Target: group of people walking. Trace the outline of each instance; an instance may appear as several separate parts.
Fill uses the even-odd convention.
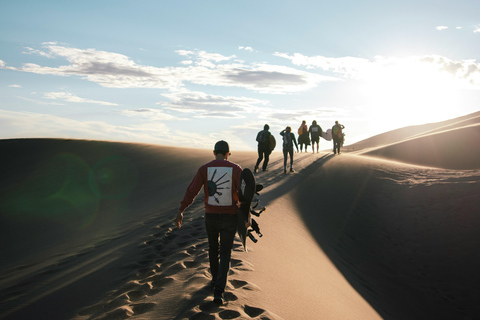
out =
[[[298,144],[294,133],[289,125],[283,130],[280,133],[283,139],[284,169],[284,173],[287,173],[287,166],[288,158],[290,158],[290,166],[289,171],[294,173],[293,164],[294,145],[298,153],[303,151],[304,146],[307,153],[307,147],[312,144],[312,152],[315,153],[315,144],[316,146],[316,152],[319,153],[319,141],[321,136],[323,137],[324,132],[316,120],[313,120],[312,125],[308,127],[305,120],[303,120],[298,130]],[[260,164],[263,160],[262,170],[267,171],[269,156],[273,149],[271,140],[272,140],[268,124],[266,124],[263,130],[258,133],[256,140],[258,143],[258,156],[254,171],[254,172],[258,172]],[[343,144],[343,131],[344,126],[340,124],[336,121],[332,129],[333,150],[334,154],[340,154],[340,148]]]
[[[239,183],[241,178],[242,168],[237,164],[229,161],[230,153],[229,143],[222,140],[216,143],[213,151],[214,159],[200,167],[187,189],[176,216],[175,222],[177,227],[181,228],[183,221],[183,213],[192,203],[202,188],[204,189],[205,223],[209,247],[208,252],[211,276],[210,285],[213,291],[213,300],[216,305],[224,305],[224,292],[230,267],[231,253],[238,223],[239,191]],[[269,156],[275,145],[275,140],[269,131],[269,127],[266,123],[263,130],[257,134],[259,156],[255,166],[255,172],[257,172],[260,164],[263,159],[262,171],[267,171]],[[308,129],[304,120],[299,130],[300,151],[305,144],[305,152],[312,141],[312,152],[316,142],[318,151],[319,139],[323,132],[320,126],[314,120]],[[284,172],[287,173],[287,158],[290,157],[290,172],[294,172],[293,165],[293,145],[299,153],[297,141],[291,127],[287,127],[279,133],[283,138]],[[336,122],[332,129],[332,136],[334,143],[334,153],[340,153],[340,146],[343,139],[342,130],[344,126]],[[217,192],[217,181],[222,185],[222,189],[227,191]],[[245,227],[250,227],[250,218]]]

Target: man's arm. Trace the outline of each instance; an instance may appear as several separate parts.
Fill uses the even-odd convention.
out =
[[[298,150],[299,152],[297,141],[294,134],[292,132],[291,134],[292,140],[294,143],[296,147],[298,153]]]
[[[195,198],[199,193],[203,185],[202,172],[201,173],[202,168],[200,168],[191,182],[187,189],[177,214],[176,220],[176,224],[179,229],[182,224],[183,218],[183,214],[184,210],[190,206],[193,202]]]

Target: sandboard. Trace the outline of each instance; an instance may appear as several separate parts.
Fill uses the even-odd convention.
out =
[[[327,131],[322,131],[321,137],[324,139],[328,141],[331,141],[332,139],[332,130],[330,129],[325,130]]]
[[[269,142],[270,151],[273,151],[275,149],[276,145],[276,140],[274,136],[272,135],[270,135]]]
[[[255,182],[255,178],[251,170],[247,168],[244,168],[241,174],[239,189],[239,199],[241,203],[240,207],[238,210],[238,219],[237,232],[243,245],[245,252],[247,252],[246,240],[248,232],[246,225],[249,215],[251,207],[251,203],[254,195],[256,186]]]

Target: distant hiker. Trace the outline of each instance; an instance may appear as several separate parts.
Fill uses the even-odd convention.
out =
[[[281,131],[280,133],[283,137],[283,143],[284,165],[284,174],[286,173],[287,163],[287,158],[289,154],[290,156],[290,172],[294,172],[293,165],[293,144],[295,144],[298,153],[299,151],[297,141],[296,142],[295,135],[290,131],[292,130],[290,126],[287,126],[285,130]]]
[[[181,227],[183,218],[183,211],[192,204],[195,198],[203,187],[204,194],[205,214],[205,224],[208,237],[209,249],[209,257],[212,280],[210,284],[214,291],[214,302],[220,305],[224,302],[223,298],[230,266],[231,253],[238,223],[237,209],[238,197],[238,189],[242,168],[238,165],[227,160],[230,155],[228,142],[223,141],[216,142],[213,153],[216,159],[200,167],[187,189],[176,218],[176,224],[179,229]]]
[[[335,121],[335,125],[332,128],[333,149],[334,154],[340,154],[340,148],[342,144],[343,146],[343,134],[342,129],[346,128],[337,121]]]
[[[300,146],[300,150],[302,153],[303,145],[305,145],[305,152],[307,152],[307,146],[310,145],[310,141],[308,129],[307,125],[305,120],[303,120],[301,125],[298,130],[299,137],[298,138],[298,143]]]
[[[319,144],[319,139],[322,133],[322,128],[317,124],[316,120],[313,120],[312,124],[309,129],[312,145],[312,151],[314,154],[315,150],[315,142],[316,144],[317,148],[317,152],[318,154]]]
[[[254,170],[254,172],[258,172],[258,169],[260,164],[263,159],[265,159],[263,163],[262,168],[263,171],[267,171],[267,168],[269,160],[269,156],[271,152],[270,141],[271,133],[267,130],[269,130],[269,126],[270,125],[266,124],[264,126],[264,130],[260,131],[257,135],[256,140],[258,143],[258,157]]]

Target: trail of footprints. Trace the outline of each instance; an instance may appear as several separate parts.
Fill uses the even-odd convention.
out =
[[[280,319],[264,309],[243,304],[235,293],[239,290],[260,290],[256,285],[234,278],[238,274],[243,272],[254,271],[250,263],[234,258],[238,254],[244,256],[243,250],[239,241],[235,241],[232,256],[230,273],[226,291],[224,295],[227,304],[220,307],[213,303],[213,292],[209,285],[210,279],[208,256],[208,244],[203,217],[185,219],[182,228],[178,231],[171,222],[152,228],[153,232],[146,240],[139,244],[139,248],[144,256],[143,260],[133,262],[125,266],[130,272],[125,284],[116,290],[109,293],[107,297],[99,303],[81,310],[76,319],[101,320],[134,319],[150,312],[155,315],[161,314],[161,310],[156,310],[158,301],[162,299],[161,292],[176,284],[184,294],[189,297],[187,307],[181,309],[174,319]]]

